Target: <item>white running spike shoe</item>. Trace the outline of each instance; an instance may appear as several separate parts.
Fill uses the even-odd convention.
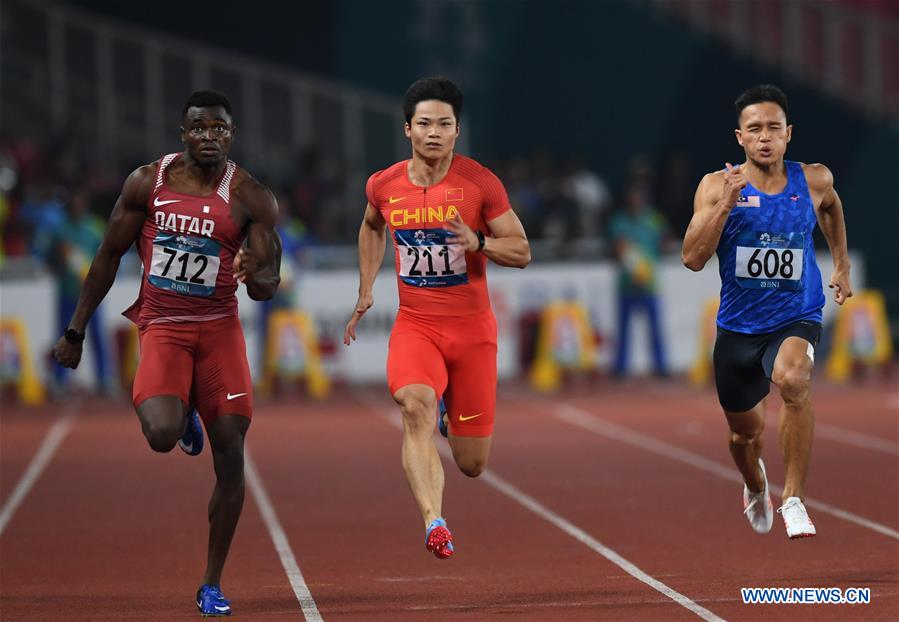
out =
[[[805,507],[799,497],[790,497],[785,500],[783,505],[776,511],[782,515],[785,524],[788,537],[792,539],[812,537],[816,535],[816,530],[812,522],[809,517]]]
[[[744,483],[743,500],[744,514],[747,518],[753,530],[758,533],[763,534],[768,533],[771,529],[773,524],[774,510],[770,495],[764,463],[760,457],[759,465],[764,481],[764,486],[762,491],[757,493],[751,492]]]

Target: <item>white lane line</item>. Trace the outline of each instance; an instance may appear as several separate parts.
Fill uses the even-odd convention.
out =
[[[569,404],[562,403],[551,412],[557,418],[570,424],[617,441],[625,443],[646,451],[682,462],[727,480],[743,484],[743,479],[735,467],[729,467],[692,452],[605,420],[590,412]],[[899,532],[892,528],[814,499],[806,498],[805,505],[827,514],[847,521],[889,537],[899,540]],[[772,493],[779,495],[783,493],[783,488],[769,482],[769,487]]]
[[[610,548],[606,546],[572,523],[541,504],[530,496],[490,471],[486,471],[479,477],[486,483],[533,512],[610,561],[635,578],[663,594],[708,622],[723,622],[723,619],[667,585],[651,576]]]
[[[1,536],[16,511],[39,479],[42,473],[53,457],[58,448],[69,432],[74,422],[75,417],[81,404],[81,399],[70,401],[63,414],[49,429],[40,447],[33,457],[27,468],[0,512],[0,534]]]
[[[899,457],[899,444],[869,435],[827,424],[815,422],[815,434],[820,437],[869,450],[878,451]]]
[[[300,605],[304,617],[307,622],[322,622],[322,617],[301,572],[286,535],[277,517],[276,513],[250,454],[249,450],[245,448],[244,458],[245,464],[245,474],[250,491],[258,507],[291,586]]]
[[[708,622],[725,622],[723,619],[645,572],[612,549],[606,546],[566,519],[554,512],[501,477],[490,470],[485,470],[478,479],[511,499],[569,535],[617,566],[633,577],[654,589]],[[403,429],[398,413],[392,409],[385,408],[377,401],[366,395],[358,395],[359,399],[398,429]],[[453,454],[447,445],[441,443],[436,445],[440,454],[451,463]]]

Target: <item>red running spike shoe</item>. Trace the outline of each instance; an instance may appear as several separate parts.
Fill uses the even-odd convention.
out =
[[[426,532],[426,549],[431,552],[439,559],[447,559],[453,555],[454,549],[451,533],[447,527],[446,519],[438,518],[432,521],[429,525]]]

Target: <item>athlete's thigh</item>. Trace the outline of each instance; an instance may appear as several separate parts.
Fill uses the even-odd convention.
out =
[[[763,397],[755,406],[746,411],[724,411],[730,431],[746,438],[755,438],[763,432],[765,425],[765,411],[767,397]]]
[[[775,382],[787,371],[796,370],[810,376],[815,358],[815,351],[821,334],[821,325],[815,322],[800,321],[787,327],[778,333],[767,346],[763,356],[763,367],[768,378]]]
[[[133,403],[136,409],[148,399],[159,396],[175,396],[186,405],[189,400],[194,364],[196,333],[194,325],[185,323],[165,323],[148,326],[140,332],[140,356],[133,387]]]
[[[387,375],[388,385],[391,395],[396,396],[402,388],[412,385],[425,385],[431,387],[437,397],[444,393],[447,385],[447,369],[443,353],[438,345],[434,327],[405,318],[400,314],[395,322],[390,338],[387,362]]]
[[[720,404],[725,411],[737,413],[750,411],[756,407],[769,392],[769,381],[764,372],[761,359],[765,342],[764,336],[750,335],[732,332],[719,328],[716,339],[713,356],[713,363],[716,386]]]
[[[253,410],[253,393],[244,337],[238,316],[224,318],[200,323],[200,335],[194,373],[194,388],[193,395],[198,412],[207,427],[221,415],[238,415],[251,419]]]
[[[173,395],[155,395],[145,399],[134,407],[145,431],[154,428],[167,431],[178,430],[183,430],[185,423],[185,413],[188,403]]]
[[[450,431],[454,436],[475,437],[490,437],[493,431],[496,404],[497,360],[496,321],[491,313],[453,323],[452,335],[447,334],[447,364],[449,373],[448,384],[445,400],[450,421]]]

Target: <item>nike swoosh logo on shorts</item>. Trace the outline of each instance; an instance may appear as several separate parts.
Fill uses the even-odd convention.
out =
[[[227,394],[227,400],[229,400],[229,401],[241,396],[247,395],[247,392],[235,394],[232,395],[230,392]]]
[[[179,202],[182,200],[170,200],[160,201],[158,197],[154,198],[154,207],[158,207],[177,202]]]
[[[470,420],[481,416],[484,413],[479,413],[468,417],[460,415],[459,417],[459,421],[462,422]]]

